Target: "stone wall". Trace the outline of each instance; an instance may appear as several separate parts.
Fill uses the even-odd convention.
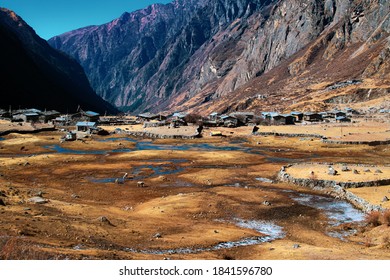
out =
[[[335,140],[329,139],[323,135],[315,134],[293,133],[289,133],[269,132],[254,132],[253,135],[258,136],[271,136],[292,137],[309,137],[321,139],[323,143],[332,144],[354,145],[366,145],[373,146],[382,145],[386,145],[390,144],[390,140],[379,141],[349,141]]]
[[[287,166],[283,166],[278,174],[278,180],[285,182],[291,183],[325,193],[333,196],[338,199],[344,199],[360,209],[366,213],[374,211],[382,211],[384,210],[381,206],[372,204],[360,197],[347,190],[346,188],[353,188],[369,186],[374,186],[370,184],[375,183],[375,187],[379,182],[358,182],[354,183],[350,182],[346,183],[337,183],[336,181],[328,180],[307,179],[299,178],[295,178],[291,175],[286,172],[286,168],[291,167],[291,165]],[[390,180],[379,180],[382,181],[390,181]]]
[[[201,136],[201,134],[196,134],[188,136],[186,135],[167,135],[154,133],[148,132],[138,131],[134,131],[136,132],[125,132],[129,135],[136,137],[144,138],[161,139],[193,139],[200,138]]]
[[[7,135],[12,133],[25,134],[32,134],[47,131],[56,131],[56,128],[53,126],[49,126],[51,127],[47,127],[38,129],[24,130],[12,129],[4,131],[0,131],[0,136],[2,136]]]
[[[324,139],[324,136],[318,134],[314,134],[296,133],[288,133],[270,132],[256,132],[252,134],[256,136],[273,136],[292,137],[310,137],[315,138]]]
[[[390,144],[390,140],[380,141],[349,141],[335,140],[327,139],[323,139],[321,140],[325,143],[332,144],[337,144],[356,145],[367,145],[371,146],[384,145]]]

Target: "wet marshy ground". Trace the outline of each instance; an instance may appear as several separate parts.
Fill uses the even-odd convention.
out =
[[[288,147],[277,148],[251,145],[244,139],[226,139],[205,143],[200,140],[187,141],[181,140],[159,141],[139,140],[123,136],[93,139],[88,144],[78,143],[58,143],[46,141],[36,144],[36,153],[31,146],[28,153],[14,153],[12,157],[5,151],[0,162],[2,169],[0,180],[6,206],[0,209],[2,236],[24,236],[39,248],[58,251],[71,258],[121,258],[152,259],[165,257],[183,259],[215,259],[229,257],[238,258],[310,258],[313,251],[304,248],[316,248],[316,258],[328,258],[330,248],[336,248],[340,258],[348,258],[349,253],[361,249],[349,237],[358,233],[364,214],[349,203],[283,183],[275,182],[275,175],[282,165],[298,161],[308,161],[321,157],[319,153],[306,152]],[[28,202],[30,197],[38,194],[48,202],[44,204],[35,204]],[[338,156],[330,153],[329,157]],[[144,183],[140,188],[139,181]]]

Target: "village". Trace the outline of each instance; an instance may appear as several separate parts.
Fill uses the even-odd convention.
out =
[[[388,146],[390,139],[388,112],[384,110],[373,115],[348,108],[317,113],[237,112],[226,114],[213,113],[207,116],[179,112],[168,115],[147,113],[135,115],[106,116],[92,111],[80,110],[73,114],[33,109],[0,112],[0,228],[3,232],[1,258],[16,258],[22,251],[27,258],[116,259],[318,259],[389,258],[390,159]]]
[[[212,128],[223,127],[232,128],[244,126],[256,126],[285,125],[323,123],[351,123],[353,118],[364,118],[359,112],[351,108],[346,108],[342,110],[335,109],[327,112],[292,112],[288,114],[284,114],[276,112],[263,112],[257,115],[252,112],[235,112],[228,114],[220,114],[215,112],[207,116],[202,116],[183,112],[179,112],[168,115],[163,114],[143,113],[133,116],[127,114],[123,114],[119,116],[103,116],[96,112],[80,110],[72,114],[62,114],[56,110],[42,111],[37,109],[7,110],[0,109],[0,119],[17,123],[21,126],[27,122],[33,126],[37,124],[46,124],[72,132],[104,133],[99,126],[117,126],[142,124],[143,128],[160,127],[178,128],[182,126],[195,125],[207,128]],[[76,135],[74,133],[66,136],[66,140],[75,140]],[[218,132],[214,136],[221,136]],[[72,131],[70,127],[76,127]],[[387,114],[384,110],[383,114]]]

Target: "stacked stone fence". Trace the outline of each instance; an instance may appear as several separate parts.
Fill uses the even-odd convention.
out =
[[[338,199],[344,199],[360,209],[366,213],[374,211],[381,211],[385,210],[381,206],[372,204],[360,197],[347,190],[349,188],[370,187],[372,186],[387,185],[390,183],[390,179],[378,180],[379,181],[357,182],[338,182],[335,180],[323,180],[313,179],[295,178],[290,174],[286,173],[286,168],[291,167],[291,165],[282,167],[278,174],[278,180],[285,182],[291,183],[308,188],[326,193]]]
[[[137,132],[126,132],[128,135],[141,138],[163,139],[193,139],[200,138],[201,136],[201,134],[188,135],[172,135],[160,134],[149,132],[135,131]]]
[[[254,132],[253,135],[258,136],[272,136],[291,137],[310,137],[315,138],[324,139],[324,136],[318,134],[314,134],[296,133],[288,133],[270,132]]]
[[[12,129],[4,131],[0,131],[0,136],[2,136],[7,135],[12,133],[25,134],[32,134],[47,131],[55,131],[56,129],[53,125],[52,127],[48,127],[37,129],[28,130],[24,130]]]
[[[165,126],[167,124],[164,120],[163,122],[145,122],[143,125],[144,128],[158,127]]]
[[[386,145],[390,144],[390,140],[376,141],[349,141],[337,140],[329,139],[326,137],[322,135],[316,134],[294,133],[290,133],[268,132],[254,132],[253,135],[258,136],[271,136],[292,137],[308,137],[321,139],[323,143],[332,144],[354,145],[366,145],[373,146],[382,145]]]
[[[378,141],[346,141],[338,140],[326,139],[322,139],[323,142],[329,144],[335,144],[354,145],[367,145],[371,146],[386,145],[390,144],[390,140]]]

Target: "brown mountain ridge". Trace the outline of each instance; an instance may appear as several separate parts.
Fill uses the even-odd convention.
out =
[[[199,1],[177,0],[167,5],[156,4],[142,10],[123,14],[120,18],[102,26],[95,26],[69,32],[51,39],[48,43],[76,58],[84,68],[93,87],[99,95],[117,107],[133,112],[152,111],[190,111],[206,114],[212,111],[226,112],[237,110],[319,110],[341,106],[356,106],[364,109],[388,107],[386,96],[389,91],[390,19],[388,2],[384,0],[306,0],[302,1],[294,0],[264,1],[260,0],[225,0]]]

